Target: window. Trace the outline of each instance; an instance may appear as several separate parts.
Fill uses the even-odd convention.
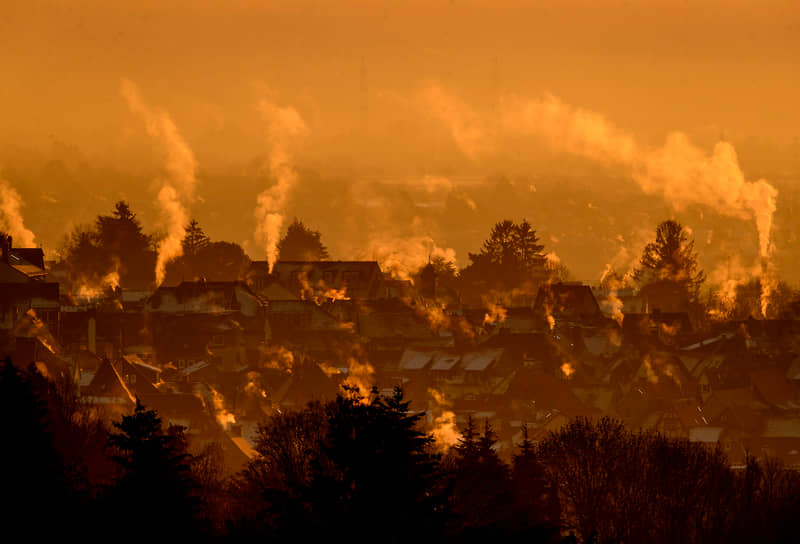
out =
[[[358,271],[349,270],[343,272],[343,283],[347,285],[353,285],[358,284],[360,275]]]
[[[221,347],[225,345],[225,340],[224,335],[213,335],[210,342],[211,346],[220,347]]]

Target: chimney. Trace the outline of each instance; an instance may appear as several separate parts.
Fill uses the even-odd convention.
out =
[[[4,263],[9,263],[10,254],[12,246],[12,236],[7,234],[2,236],[2,240],[0,242],[2,245],[2,259]]]
[[[87,336],[88,350],[92,353],[96,353],[96,320],[94,316],[90,316],[88,320],[88,327]]]

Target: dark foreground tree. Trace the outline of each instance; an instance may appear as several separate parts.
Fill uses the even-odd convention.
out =
[[[583,540],[594,539],[598,542],[700,543],[717,542],[786,542],[794,538],[788,519],[800,513],[800,480],[795,473],[775,466],[763,470],[751,459],[744,471],[732,471],[722,449],[650,432],[630,432],[621,422],[607,418],[595,421],[579,418],[547,436],[535,453],[543,464],[547,477],[557,487],[562,508],[562,528],[576,531]]]
[[[186,441],[182,427],[170,426],[165,429],[161,419],[154,410],[148,410],[138,402],[134,413],[113,424],[116,431],[109,436],[109,447],[112,458],[117,466],[117,475],[103,498],[103,517],[109,529],[126,527],[126,535],[151,535],[156,525],[159,535],[174,537],[195,535],[205,530],[200,523],[203,505],[198,493],[199,487],[192,470],[194,458],[186,451]],[[133,520],[153,520],[154,527],[143,523],[129,523]]]
[[[532,539],[543,541],[555,538],[559,531],[561,519],[561,512],[557,489],[547,477],[542,459],[537,455],[535,446],[529,438],[527,424],[523,428],[523,438],[518,451],[513,458],[511,474],[514,504],[513,504],[514,516],[519,526],[517,531],[522,534],[526,534]]]
[[[411,413],[399,390],[393,396],[383,396],[374,392],[365,397],[350,388],[335,400],[324,404],[311,404],[302,411],[274,416],[261,426],[258,450],[261,456],[253,461],[238,481],[236,494],[245,501],[241,512],[250,519],[239,519],[235,525],[243,534],[268,533],[278,541],[354,534],[359,541],[374,537],[386,542],[404,542],[414,538],[432,538],[445,526],[441,519],[444,505],[437,487],[438,456],[432,451],[432,438],[417,428],[421,414]]]
[[[448,478],[452,486],[451,506],[454,514],[450,534],[462,541],[473,542],[482,541],[492,535],[507,537],[506,531],[512,529],[513,499],[508,466],[500,459],[494,449],[496,445],[496,436],[487,420],[482,433],[478,433],[473,418],[469,415],[461,437],[449,453],[446,465],[448,469]]]
[[[0,520],[7,535],[33,535],[51,537],[57,536],[60,527],[64,527],[70,522],[70,518],[79,514],[76,501],[78,497],[75,492],[69,469],[60,455],[53,440],[52,430],[45,403],[35,387],[36,369],[18,370],[9,359],[5,359],[0,370],[0,419],[5,440],[0,450],[0,469],[2,476],[2,492],[5,499],[0,507]]]

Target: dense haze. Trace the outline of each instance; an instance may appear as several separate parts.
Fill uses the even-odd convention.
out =
[[[129,200],[147,228],[164,234],[163,252],[182,237],[183,218],[196,217],[211,237],[241,243],[253,260],[267,258],[271,239],[296,216],[321,232],[333,258],[374,258],[401,273],[419,266],[432,251],[465,264],[496,220],[528,218],[544,242],[580,280],[597,280],[608,263],[626,271],[661,220],[674,216],[692,230],[702,262],[712,281],[759,272],[759,254],[769,254],[782,278],[797,283],[797,228],[792,219],[800,199],[800,108],[800,5],[791,1],[744,1],[391,2],[136,2],[115,2],[3,2],[0,35],[0,178],[19,193],[24,224],[51,256],[73,225],[89,222],[122,198]],[[762,236],[769,229],[773,248]]]

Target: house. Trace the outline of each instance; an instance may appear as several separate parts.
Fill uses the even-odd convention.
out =
[[[586,324],[599,324],[606,319],[595,298],[590,286],[577,283],[557,283],[555,284],[545,284],[539,287],[533,309],[538,321],[540,329],[553,328],[557,322],[566,322]]]
[[[269,328],[267,318],[267,303],[257,295],[243,282],[211,282],[200,281],[185,281],[174,287],[161,286],[148,298],[145,307],[149,321],[149,328],[152,332],[155,362],[162,365],[172,362],[180,369],[204,360],[214,363],[220,369],[230,371],[240,368],[248,362],[258,360],[260,347],[266,341]]]
[[[325,352],[338,343],[349,342],[356,333],[356,328],[355,324],[330,312],[331,306],[327,305],[321,307],[311,300],[274,300],[269,303],[267,314],[270,341],[289,345],[302,346],[310,352]]]
[[[657,311],[668,313],[687,313],[690,309],[690,300],[689,293],[685,286],[673,281],[663,280],[665,281],[657,281],[646,285],[639,290],[639,297],[644,300],[645,312],[650,313]]]
[[[58,336],[60,311],[58,283],[47,281],[47,273],[44,267],[43,251],[39,248],[13,248],[11,236],[1,236],[0,241],[0,331],[7,349],[12,348],[13,332],[19,321],[32,310],[39,321],[52,335]]]
[[[160,393],[156,386],[160,381],[161,369],[147,364],[142,361],[135,355],[127,355],[118,360],[116,366],[121,377],[130,392],[136,397],[140,398],[144,396],[155,395]]]
[[[657,338],[663,343],[673,345],[680,345],[682,339],[691,334],[693,329],[687,312],[665,312],[657,310],[650,313],[629,313],[624,315],[622,323],[623,333],[628,340],[637,341],[644,336],[652,336]]]
[[[247,275],[257,288],[261,285],[266,285],[272,277],[276,279],[294,295],[301,299],[326,298],[344,298],[372,300],[385,297],[384,277],[377,261],[278,261],[274,263],[271,276],[261,261],[255,261],[251,268],[252,274]]]
[[[580,416],[591,416],[597,412],[586,407],[572,391],[568,380],[556,377],[551,373],[531,368],[522,368],[515,372],[506,391],[504,396],[515,419],[519,419],[538,425],[549,420],[556,415],[561,415],[567,420]]]
[[[771,457],[776,457],[782,460],[787,466],[795,469],[800,468],[800,417],[770,417],[765,422],[762,434],[753,440],[752,444],[754,453]]]
[[[379,300],[335,300],[324,308],[344,323],[353,323],[354,331],[362,338],[370,351],[386,351],[395,352],[399,355],[407,346],[426,347],[450,347],[454,345],[453,335],[448,335],[446,330],[435,332],[423,305],[410,305],[399,299],[381,299]]]
[[[246,275],[245,280],[246,284],[256,293],[265,300],[299,300],[299,297],[288,289],[279,281],[277,276],[269,273],[269,266],[267,261],[252,261],[250,267]]]
[[[727,457],[731,466],[743,466],[746,461],[747,455],[747,448],[740,434],[724,427],[703,425],[703,426],[692,427],[689,432],[689,441],[704,444],[710,447],[720,447]]]
[[[777,366],[762,368],[748,372],[753,390],[758,394],[760,399],[765,403],[780,411],[788,411],[800,413],[800,386],[786,379],[785,369]]]
[[[129,413],[136,407],[136,397],[128,387],[120,374],[109,359],[104,359],[97,371],[95,372],[90,384],[81,392],[81,400],[85,403],[97,407],[110,416],[125,415]]]

